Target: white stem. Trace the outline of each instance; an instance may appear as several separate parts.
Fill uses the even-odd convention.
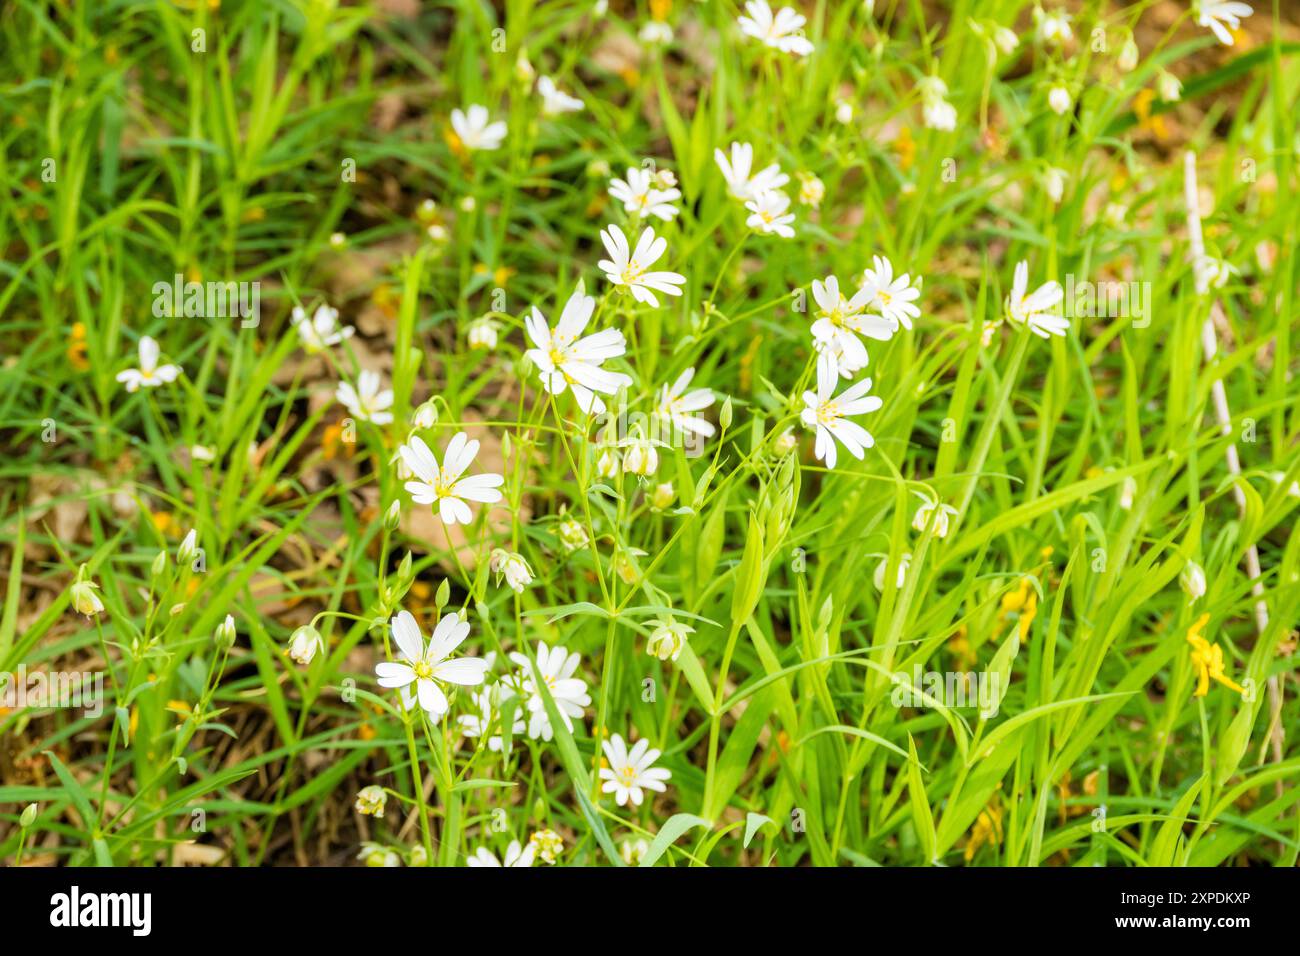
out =
[[[1195,153],[1189,150],[1185,156],[1184,195],[1187,214],[1187,226],[1197,293],[1204,294],[1208,291],[1209,276],[1203,265],[1205,250],[1200,215]],[[1252,592],[1256,599],[1254,608],[1257,633],[1261,636],[1270,624],[1257,547],[1252,543],[1247,546],[1245,557],[1248,576],[1252,583]],[[1281,708],[1280,686],[1276,676],[1272,676],[1267,680],[1272,726],[1272,748],[1275,761],[1282,760],[1283,744],[1283,728],[1277,717]],[[1202,346],[1206,363],[1212,362],[1217,352],[1216,323],[1227,321],[1216,298],[1202,327]],[[1223,435],[1232,433],[1232,421],[1222,378],[1215,378],[1211,385],[1211,393],[1216,419]],[[1235,477],[1241,474],[1240,459],[1234,442],[1227,445],[1225,458],[1230,473]],[[1235,481],[1232,490],[1240,512],[1244,516],[1247,504],[1245,494]]]

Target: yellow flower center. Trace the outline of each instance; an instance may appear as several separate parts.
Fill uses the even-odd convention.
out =
[[[417,679],[424,680],[432,679],[433,673],[433,667],[426,661],[422,660],[417,662],[413,666],[413,670]]]

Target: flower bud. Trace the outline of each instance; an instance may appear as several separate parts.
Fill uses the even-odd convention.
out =
[[[75,610],[89,618],[100,613],[104,610],[104,605],[95,592],[98,588],[97,584],[85,578],[86,570],[83,564],[78,572],[78,576],[71,588],[71,602]]]
[[[215,645],[221,650],[228,650],[234,646],[237,634],[233,615],[227,614],[223,622],[219,624],[214,635]]]
[[[732,400],[729,395],[725,400],[720,411],[719,418],[720,427],[722,431],[726,431],[732,423],[734,414]]]
[[[31,826],[36,820],[38,813],[38,805],[35,803],[31,803],[24,808],[21,814],[19,822],[21,827],[25,829]]]
[[[671,482],[665,482],[656,486],[650,496],[650,506],[652,510],[661,512],[667,509],[672,504],[676,497],[676,491]]]
[[[439,586],[435,596],[435,605],[440,612],[448,603],[450,598],[450,584],[448,579],[444,578]]]
[[[1050,90],[1048,96],[1048,103],[1053,112],[1059,115],[1063,115],[1071,108],[1072,100],[1070,93],[1064,86],[1053,86]]]
[[[642,477],[647,477],[655,473],[658,467],[658,451],[652,443],[644,439],[639,439],[631,442],[623,456],[623,470],[625,474],[632,474]]]
[[[166,550],[160,550],[151,565],[151,577],[155,582],[159,580],[167,570],[169,559]]]
[[[1008,55],[1015,51],[1019,44],[1019,39],[1015,32],[1004,26],[999,26],[995,31],[993,35],[993,41],[998,50],[1004,55]]]
[[[499,324],[489,317],[484,316],[473,321],[468,330],[467,337],[468,343],[472,349],[491,351],[495,350],[498,344]]]
[[[421,404],[412,414],[412,427],[423,430],[431,429],[438,422],[438,413],[436,405],[432,401]]]
[[[305,625],[296,629],[290,636],[288,654],[299,665],[305,666],[309,665],[317,652],[323,649],[323,640],[317,629],[310,625]]]
[[[1194,602],[1205,595],[1207,587],[1204,570],[1196,563],[1189,560],[1180,574],[1180,585],[1189,598],[1189,603]]]
[[[401,510],[400,501],[394,500],[386,511],[384,518],[384,525],[385,529],[391,532],[397,530],[400,525],[401,517]]]
[[[503,576],[507,584],[515,593],[521,593],[533,580],[532,570],[524,558],[517,553],[508,552],[503,549],[497,548],[492,551],[490,557],[490,568],[497,576],[498,584]]]
[[[1159,97],[1163,102],[1170,103],[1177,102],[1181,97],[1182,85],[1178,78],[1171,73],[1162,70],[1158,73],[1156,86]]]
[[[183,567],[190,566],[198,554],[197,533],[197,529],[191,529],[182,541],[177,554],[177,563]]]
[[[646,652],[662,661],[677,659],[686,643],[689,635],[695,630],[670,618],[658,620],[647,641]]]

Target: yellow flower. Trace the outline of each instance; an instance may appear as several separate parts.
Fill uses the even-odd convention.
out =
[[[1222,649],[1216,644],[1211,644],[1199,635],[1209,619],[1209,613],[1200,616],[1189,629],[1186,637],[1192,647],[1191,658],[1193,666],[1197,669],[1198,683],[1194,696],[1203,697],[1208,693],[1210,680],[1212,679],[1240,693],[1244,693],[1244,689],[1225,675]]]
[[[89,363],[87,357],[87,334],[85,324],[77,321],[72,327],[67,352],[67,357],[70,365],[77,370],[85,370],[89,368]]]
[[[967,841],[964,852],[964,858],[967,862],[971,861],[978,850],[986,843],[992,846],[1001,842],[1002,836],[1002,808],[991,803],[981,811]]]
[[[898,155],[900,169],[905,172],[912,167],[914,160],[916,147],[908,126],[901,127],[893,144]]]
[[[1164,141],[1168,139],[1168,130],[1164,116],[1160,114],[1153,114],[1151,108],[1157,92],[1152,89],[1144,89],[1137,94],[1134,100],[1134,112],[1138,119],[1140,128],[1151,132],[1158,141]]]

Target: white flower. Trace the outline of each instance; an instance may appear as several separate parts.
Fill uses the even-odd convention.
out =
[[[503,498],[499,488],[504,482],[503,476],[490,473],[461,477],[472,463],[481,444],[476,440],[470,440],[465,432],[459,432],[448,442],[441,469],[429,446],[418,436],[412,436],[408,444],[399,446],[399,456],[416,478],[405,482],[405,487],[417,504],[436,505],[441,518],[447,525],[472,521],[472,513],[466,501],[492,504]]]
[[[309,625],[303,625],[293,631],[290,637],[288,653],[291,659],[296,663],[302,666],[308,666],[318,651],[323,650],[323,639],[317,630]]]
[[[470,324],[467,335],[468,343],[472,349],[480,349],[491,351],[497,347],[498,341],[499,323],[490,317],[484,316],[476,319]]]
[[[538,641],[536,666],[567,728],[573,730],[573,718],[581,719],[585,708],[591,701],[586,682],[573,676],[578,668],[581,659],[576,652],[571,654],[563,647],[548,648],[546,642]],[[526,706],[529,712],[528,735],[533,739],[551,740],[554,732],[542,698],[534,680],[532,661],[521,652],[510,653],[510,659],[520,667],[519,684],[521,693],[527,697]]]
[[[1286,492],[1288,496],[1300,498],[1300,481],[1292,481]],[[1278,471],[1269,472],[1269,477],[1275,484],[1280,486],[1285,478],[1285,473]]]
[[[622,356],[626,348],[623,333],[611,328],[579,338],[595,310],[595,298],[584,294],[580,286],[566,302],[557,326],[552,331],[541,312],[534,306],[525,317],[526,331],[534,346],[524,354],[537,367],[544,387],[548,393],[558,396],[570,388],[579,407],[586,414],[601,414],[605,409],[604,403],[595,393],[614,394],[622,387],[631,383],[630,376],[600,368],[606,360]]]
[[[1048,167],[1043,174],[1043,182],[1044,188],[1053,203],[1059,203],[1062,199],[1067,173],[1058,167]]]
[[[1196,287],[1198,292],[1203,294],[1209,290],[1221,288],[1228,282],[1231,276],[1238,273],[1237,269],[1227,262],[1208,255],[1202,255],[1193,264]]]
[[[455,108],[451,114],[451,124],[456,135],[465,148],[472,151],[479,150],[491,151],[499,148],[508,131],[504,121],[490,122],[488,110],[483,105],[469,105],[467,112]]]
[[[1117,58],[1117,68],[1127,73],[1135,68],[1140,56],[1140,51],[1136,42],[1133,37],[1129,36],[1124,43]]]
[[[773,448],[776,455],[780,457],[784,457],[794,451],[798,443],[797,437],[792,429],[786,429],[775,439]]]
[[[1189,560],[1180,574],[1180,585],[1189,598],[1189,603],[1193,603],[1205,595],[1207,586],[1204,570],[1195,562]]]
[[[625,474],[632,474],[642,477],[647,477],[654,474],[658,467],[658,454],[655,444],[651,441],[642,437],[637,436],[628,438],[620,442],[620,447],[624,448],[622,469]]]
[[[611,180],[608,191],[611,197],[621,202],[625,211],[643,216],[653,216],[663,221],[670,221],[680,212],[672,203],[681,198],[681,192],[675,188],[661,189],[657,179],[646,168],[628,167],[626,180],[615,178]]]
[[[571,516],[562,516],[557,525],[556,532],[561,544],[568,554],[587,547],[589,540],[585,528],[575,519]]]
[[[764,192],[776,190],[790,182],[788,175],[782,173],[778,164],[774,163],[751,175],[753,160],[753,149],[751,144],[734,142],[730,146],[730,159],[719,149],[715,149],[714,156],[727,184],[730,195],[741,201],[747,201]]]
[[[1157,89],[1160,99],[1167,103],[1177,102],[1181,98],[1182,85],[1176,76],[1162,69],[1157,76]]]
[[[835,117],[837,122],[843,125],[847,125],[852,122],[854,115],[853,105],[849,102],[844,100],[839,100],[836,104]]]
[[[871,290],[872,294],[865,308],[873,309],[892,323],[896,332],[899,325],[912,331],[912,319],[920,317],[920,309],[912,303],[921,296],[919,288],[913,288],[910,276],[906,273],[894,279],[892,264],[888,258],[873,255],[874,268],[865,269],[863,276],[863,290]]]
[[[814,208],[818,208],[824,199],[825,193],[825,186],[822,180],[814,175],[808,174],[799,174],[800,183],[799,200],[801,204]]]
[[[1015,323],[1026,324],[1033,333],[1043,338],[1053,335],[1064,336],[1070,321],[1056,311],[1063,301],[1064,293],[1059,283],[1054,280],[1045,283],[1032,293],[1028,293],[1028,263],[1022,260],[1015,268],[1013,286],[1005,304],[1007,317]]]
[[[376,666],[379,687],[400,688],[404,705],[410,708],[412,701],[411,684],[415,685],[414,698],[433,721],[439,721],[446,713],[450,705],[441,685],[477,686],[484,681],[488,663],[479,658],[463,657],[452,660],[448,657],[465,639],[470,631],[470,625],[455,612],[444,615],[437,624],[426,647],[418,624],[410,612],[403,610],[391,620],[391,631],[401,657],[401,661],[381,661]]]
[[[864,286],[848,300],[840,290],[837,277],[831,274],[824,283],[814,279],[811,293],[817,306],[816,317],[811,329],[815,342],[824,348],[830,346],[825,354],[829,355],[837,372],[855,372],[869,364],[865,344],[857,337],[861,335],[880,341],[887,341],[894,333],[897,324],[883,316],[863,314],[877,292],[872,285]]]
[[[548,829],[542,829],[533,833],[529,840],[529,846],[536,850],[536,856],[547,864],[554,864],[564,849],[563,839],[555,831]]]
[[[379,785],[369,785],[358,792],[354,805],[357,812],[363,815],[368,815],[376,817],[383,817],[387,798],[386,792]]]
[[[627,866],[638,866],[649,852],[649,842],[643,838],[629,838],[622,841],[619,847],[620,856]]]
[[[315,354],[340,343],[354,334],[355,330],[350,326],[339,327],[337,310],[323,304],[318,306],[310,320],[301,306],[292,309],[291,322],[299,335],[300,343],[309,354]]]
[[[533,581],[533,571],[521,554],[506,551],[500,548],[496,548],[491,552],[489,562],[490,570],[497,575],[498,584],[503,575],[508,586],[516,593],[521,593]]]
[[[1134,498],[1138,489],[1137,482],[1132,476],[1128,476],[1123,481],[1120,488],[1119,501],[1119,507],[1123,510],[1131,510]]]
[[[581,111],[584,107],[583,101],[560,90],[551,77],[542,75],[537,82],[537,90],[543,100],[542,114],[547,117],[553,117],[567,113]]]
[[[791,201],[785,193],[775,190],[763,192],[746,202],[745,206],[751,213],[746,222],[747,226],[764,234],[775,234],[784,238],[791,238],[796,234],[790,225],[795,219],[794,215],[787,212]]]
[[[922,503],[918,508],[911,526],[920,533],[924,533],[933,519],[933,530],[934,536],[941,539],[946,537],[949,531],[951,518],[956,516],[958,512],[956,508],[950,505],[941,503],[931,499],[921,492],[913,492],[921,499]]]
[[[603,781],[602,792],[614,794],[616,803],[620,806],[626,805],[630,797],[633,806],[640,806],[644,798],[643,788],[663,793],[666,789],[666,782],[671,776],[671,771],[651,766],[661,754],[660,750],[649,747],[649,739],[642,738],[629,751],[622,737],[614,733],[610,738],[602,743],[607,765],[600,768],[599,775]]]
[[[505,854],[504,863],[485,847],[479,847],[474,854],[467,859],[467,865],[471,867],[518,867],[525,868],[532,867],[536,853],[535,847],[531,844],[523,848],[518,840],[512,840],[508,846]]]
[[[645,23],[639,32],[639,38],[641,42],[649,46],[665,46],[673,41],[673,32],[671,26],[663,21],[651,20]]]
[[[182,370],[180,366],[171,364],[158,365],[160,350],[158,344],[152,337],[144,336],[139,340],[138,347],[139,369],[127,369],[117,374],[116,380],[124,384],[128,392],[136,392],[141,386],[154,387],[174,381]]]
[[[687,390],[695,374],[695,368],[691,367],[682,372],[672,384],[663,386],[656,409],[656,414],[669,421],[679,430],[710,438],[716,431],[715,426],[707,420],[691,413],[701,411],[711,406],[715,400],[713,392],[708,389]]]
[[[656,619],[654,627],[647,640],[646,652],[660,660],[676,660],[694,629],[670,618]]]
[[[95,593],[99,586],[91,581],[84,579],[79,579],[72,585],[70,592],[72,605],[77,612],[89,618],[100,613],[105,609],[100,597]]]
[[[525,85],[530,84],[536,75],[535,70],[525,51],[521,49],[517,56],[514,69],[515,78],[521,83]]]
[[[666,239],[656,237],[653,227],[646,227],[633,250],[621,229],[612,223],[601,232],[601,239],[610,258],[599,260],[598,267],[616,287],[629,289],[636,301],[655,307],[659,305],[655,291],[676,297],[682,295],[681,287],[686,281],[685,277],[675,272],[664,271],[646,272],[648,268],[663,256],[667,247]]]
[[[494,692],[506,700],[513,693],[504,682],[500,682],[493,688],[486,688],[471,695],[476,713],[462,715],[457,719],[464,737],[477,738],[488,732],[494,726],[494,713],[500,720],[501,708],[493,706]],[[522,706],[515,709],[511,730],[511,737],[522,735],[526,729],[522,717]],[[504,742],[502,735],[498,733],[488,737],[488,749],[497,754],[503,750]]]
[[[1063,11],[1059,10],[1052,13],[1046,13],[1040,8],[1035,8],[1033,15],[1036,25],[1036,37],[1041,42],[1056,45],[1060,45],[1072,39],[1072,31],[1070,25],[1071,15]]]
[[[377,868],[394,867],[400,867],[401,859],[398,853],[393,849],[371,842],[364,842],[357,858],[364,861],[364,866]]]
[[[762,41],[766,46],[802,57],[812,52],[815,46],[800,33],[807,19],[790,7],[783,7],[774,15],[766,0],[748,0],[745,5],[748,16],[741,15],[738,19],[738,24],[745,35]]]
[[[617,451],[606,447],[597,459],[596,468],[597,476],[602,479],[609,479],[617,476],[621,468],[621,461]]]
[[[391,389],[380,390],[380,377],[378,373],[370,370],[361,370],[356,388],[346,381],[337,384],[336,399],[347,408],[353,417],[379,425],[385,425],[393,422],[393,414],[388,410],[392,405],[395,398]]]
[[[882,407],[882,401],[879,397],[867,395],[872,383],[870,377],[852,385],[837,397],[833,393],[839,379],[828,363],[818,362],[817,370],[818,384],[817,393],[805,390],[803,397],[805,406],[800,417],[807,427],[815,429],[815,458],[825,461],[826,468],[834,468],[837,456],[836,439],[855,457],[862,460],[865,449],[874,446],[874,437],[857,423],[848,420],[848,416],[854,416],[874,411]]]
[[[951,132],[956,128],[957,115],[955,107],[946,100],[938,98],[923,100],[923,122],[927,128],[945,132]]]
[[[1003,55],[1008,55],[1015,51],[1019,44],[1019,39],[1015,32],[1004,26],[998,26],[994,32],[993,37],[994,44]]]
[[[1071,107],[1072,103],[1072,99],[1068,90],[1062,86],[1056,85],[1050,88],[1048,95],[1048,103],[1050,108],[1058,115],[1064,115]]]
[[[1229,29],[1235,30],[1241,27],[1240,19],[1253,15],[1253,9],[1248,4],[1234,0],[1198,0],[1196,7],[1197,25],[1211,29],[1220,42],[1226,45],[1233,45],[1234,39]]]
[[[896,573],[895,584],[896,588],[900,589],[904,587],[912,556],[910,552],[905,552],[900,555]],[[878,564],[873,575],[873,584],[878,591],[884,591],[885,576],[888,564],[888,556]]]
[[[936,75],[927,75],[917,81],[917,89],[923,100],[942,99],[947,98],[948,90],[946,82],[940,77]]]

